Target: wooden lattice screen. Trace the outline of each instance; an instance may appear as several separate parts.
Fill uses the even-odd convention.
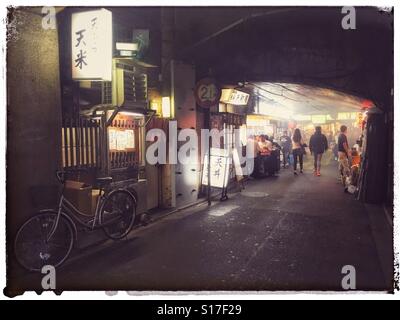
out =
[[[63,121],[62,132],[62,163],[64,168],[101,168],[101,150],[102,146],[101,141],[100,120],[78,119],[66,119]]]

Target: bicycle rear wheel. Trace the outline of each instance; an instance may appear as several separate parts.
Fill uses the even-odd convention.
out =
[[[136,200],[130,192],[126,190],[114,190],[108,194],[100,210],[100,221],[103,226],[103,229],[106,235],[110,238],[116,240],[120,239],[126,236],[131,230],[135,221],[136,215]]]
[[[44,265],[52,265],[54,268],[60,266],[68,257],[72,249],[75,235],[74,230],[70,222],[65,217],[61,215],[56,230],[49,240],[48,236],[56,220],[58,214],[54,211],[46,211],[48,212],[38,214],[27,220],[18,231],[14,243],[14,249],[17,261],[26,269],[30,271],[40,271]]]

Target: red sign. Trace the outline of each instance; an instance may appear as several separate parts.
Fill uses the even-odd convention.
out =
[[[194,94],[198,105],[204,108],[210,108],[210,107],[218,104],[221,95],[221,91],[214,78],[205,78],[197,82]]]
[[[372,107],[373,106],[373,102],[370,100],[363,100],[362,103],[362,108],[364,109],[368,109]]]

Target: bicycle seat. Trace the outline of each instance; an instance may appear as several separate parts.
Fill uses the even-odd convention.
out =
[[[111,183],[113,179],[112,177],[98,177],[100,178],[96,178],[96,183],[101,186],[103,186],[107,185]]]

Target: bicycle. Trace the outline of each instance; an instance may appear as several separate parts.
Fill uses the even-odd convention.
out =
[[[137,202],[135,197],[129,190],[121,188],[113,189],[108,188],[112,181],[112,177],[103,177],[95,179],[100,192],[97,201],[94,216],[88,216],[77,209],[64,195],[66,177],[68,173],[83,170],[81,169],[70,170],[57,171],[56,175],[59,181],[63,186],[57,209],[47,209],[41,210],[22,225],[17,232],[14,244],[14,249],[17,260],[21,266],[30,271],[40,271],[44,265],[50,265],[58,267],[67,260],[77,238],[77,224],[90,231],[101,229],[110,239],[117,240],[124,238],[132,229],[136,219],[136,208]]]

